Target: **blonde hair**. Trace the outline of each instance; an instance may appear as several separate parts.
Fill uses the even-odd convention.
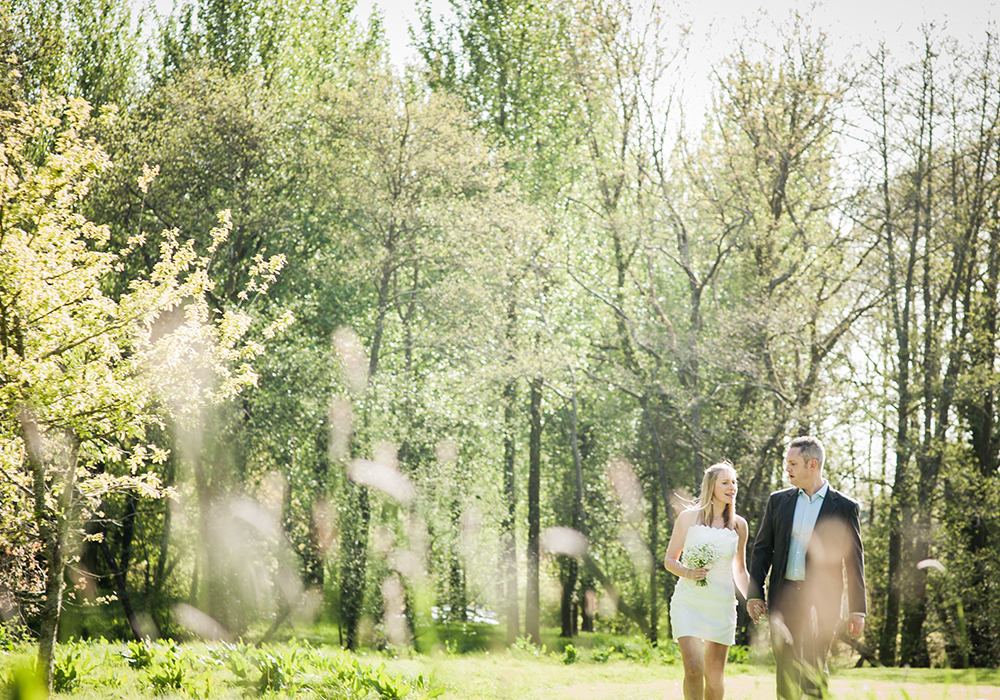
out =
[[[693,505],[693,509],[699,511],[699,520],[702,525],[711,526],[713,518],[713,497],[716,484],[721,473],[727,471],[737,476],[734,465],[727,460],[712,465],[705,470],[698,499]],[[723,513],[723,517],[726,528],[731,529],[735,528],[735,499],[732,504],[726,504]]]

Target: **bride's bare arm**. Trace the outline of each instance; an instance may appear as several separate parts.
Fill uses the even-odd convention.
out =
[[[746,546],[748,539],[748,526],[745,518],[739,517],[737,521],[738,542],[736,553],[733,560],[733,567],[734,581],[741,594],[746,598],[749,584],[749,576],[746,564]]]
[[[688,529],[694,522],[698,512],[691,510],[684,510],[676,518],[664,560],[664,567],[671,573],[681,578],[688,578],[692,580],[704,579],[707,575],[708,569],[693,569],[686,566],[679,561],[683,551],[683,547]]]

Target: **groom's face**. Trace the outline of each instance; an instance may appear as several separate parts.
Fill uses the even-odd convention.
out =
[[[812,483],[812,471],[802,455],[800,453],[800,449],[796,447],[788,450],[785,459],[785,470],[788,475],[789,481],[792,486],[800,488],[808,488]]]

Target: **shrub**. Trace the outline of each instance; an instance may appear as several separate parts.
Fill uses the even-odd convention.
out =
[[[749,664],[751,661],[751,654],[750,649],[746,646],[734,645],[729,647],[728,656],[728,663],[735,664]]]
[[[529,656],[534,658],[538,658],[546,654],[546,648],[543,644],[541,647],[537,646],[531,641],[528,636],[516,638],[514,643],[510,648],[511,652],[516,656],[520,655]]]

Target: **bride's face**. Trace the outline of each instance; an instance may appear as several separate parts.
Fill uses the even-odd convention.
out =
[[[730,504],[734,502],[738,491],[738,482],[736,472],[728,471],[723,471],[717,478],[713,494],[714,498],[720,502]]]

